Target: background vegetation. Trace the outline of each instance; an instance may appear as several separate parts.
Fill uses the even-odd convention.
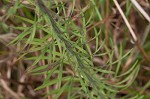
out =
[[[0,0],[0,79],[0,98],[3,99],[65,99],[131,99],[150,99],[150,33],[150,20],[149,16],[150,12],[150,5],[149,0],[133,0],[108,0]]]

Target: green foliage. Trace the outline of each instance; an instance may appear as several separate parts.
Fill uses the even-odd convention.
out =
[[[26,56],[26,60],[34,61],[32,65],[27,68],[28,72],[36,76],[41,75],[47,75],[44,79],[43,84],[34,90],[40,90],[47,87],[57,86],[57,89],[52,89],[47,93],[45,93],[45,97],[51,95],[55,95],[54,99],[58,99],[62,94],[66,92],[69,99],[83,98],[96,99],[114,99],[117,97],[117,93],[121,90],[127,89],[128,87],[132,85],[135,80],[140,69],[140,65],[138,60],[135,60],[127,71],[123,72],[122,68],[126,62],[129,56],[133,54],[134,49],[130,49],[129,51],[125,51],[124,47],[122,43],[117,47],[119,50],[119,58],[114,58],[115,51],[114,48],[114,44],[111,37],[109,37],[109,48],[107,45],[104,38],[101,36],[105,34],[104,24],[94,27],[90,38],[87,40],[87,30],[88,26],[92,25],[96,20],[101,21],[104,15],[99,11],[99,6],[100,6],[106,3],[105,0],[100,0],[97,5],[96,0],[89,0],[85,10],[81,10],[78,16],[82,18],[81,19],[82,26],[78,26],[77,23],[70,18],[67,18],[66,12],[66,8],[64,2],[58,2],[57,0],[53,0],[50,2],[44,0],[41,3],[40,0],[36,0],[37,2],[32,1],[34,0],[27,0],[31,3],[27,6],[24,4],[20,3],[20,1],[16,0],[15,6],[8,10],[7,17],[15,17],[20,25],[12,28],[22,32],[10,44],[16,44],[21,43],[22,47],[21,51],[24,55],[19,58]],[[93,61],[95,57],[103,58],[106,57],[108,58],[104,65],[95,65]],[[131,99],[142,99],[147,96],[133,94],[135,95],[128,96],[133,98]],[[24,9],[26,16],[21,16],[15,11],[18,9]],[[128,16],[131,8],[130,2],[128,2],[126,15]],[[72,0],[73,4],[71,10],[72,15],[75,10],[75,0]],[[95,47],[93,52],[90,47],[89,42],[93,42]],[[34,10],[34,15],[31,15],[29,10],[31,5]],[[40,55],[35,56],[31,54],[39,51]],[[66,73],[68,67],[72,72],[70,73]],[[39,64],[41,61],[45,61],[45,64]],[[5,24],[0,24],[6,28]],[[51,11],[55,9],[58,12]]]

